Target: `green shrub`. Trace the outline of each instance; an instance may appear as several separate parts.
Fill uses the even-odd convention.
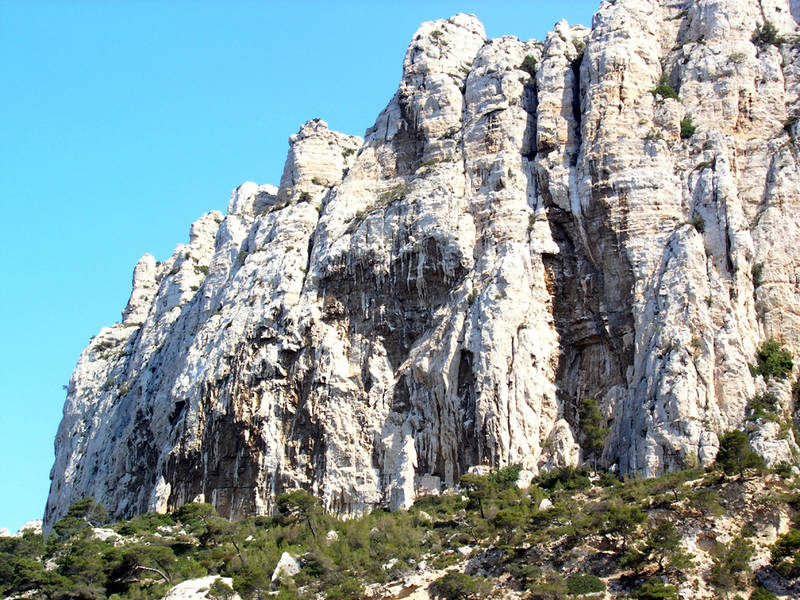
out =
[[[105,508],[100,502],[95,502],[93,498],[87,497],[73,503],[67,510],[66,517],[71,518],[84,519],[93,525],[98,526],[106,523],[108,516]]]
[[[689,497],[688,504],[702,515],[708,517],[718,517],[725,514],[725,510],[719,502],[717,493],[709,489],[702,489],[692,493]]]
[[[570,466],[552,470],[541,475],[539,479],[539,487],[546,489],[584,490],[591,487],[591,482],[586,471]]]
[[[793,476],[793,472],[792,465],[785,461],[781,461],[772,467],[772,472],[778,475],[784,479],[789,479]]]
[[[590,574],[577,574],[566,579],[567,588],[570,593],[575,595],[596,593],[606,591],[606,584],[597,576]]]
[[[769,21],[765,21],[763,25],[755,29],[751,38],[752,42],[760,46],[769,45],[773,45],[777,46],[786,41],[783,37],[778,34],[777,29],[773,23]]]
[[[744,537],[739,536],[726,545],[722,545],[713,559],[714,564],[711,570],[710,582],[718,589],[725,592],[740,588],[747,583],[752,573],[750,561],[755,551],[753,543]]]
[[[583,438],[585,453],[593,458],[594,471],[597,471],[597,461],[602,454],[605,444],[605,440],[611,430],[605,426],[605,419],[599,409],[597,401],[591,398],[585,398],[580,405],[579,416],[580,431]]]
[[[793,529],[788,532],[781,535],[772,547],[772,564],[780,574],[786,577],[795,577],[800,575],[800,529]]]
[[[639,526],[645,522],[647,518],[647,514],[634,506],[631,506],[623,502],[618,498],[614,498],[605,504],[605,510],[601,513],[602,521],[600,524],[600,532],[616,534],[625,536],[636,530]]]
[[[491,473],[490,477],[493,482],[501,486],[515,485],[519,477],[519,474],[522,469],[520,465],[510,465],[496,470]]]
[[[655,88],[650,92],[654,95],[658,95],[664,98],[670,98],[674,99],[679,100],[679,95],[677,91],[672,87],[668,83],[662,82]]]
[[[762,586],[758,586],[753,591],[750,596],[750,600],[777,600],[777,595]]]
[[[758,394],[749,401],[746,407],[749,420],[756,420],[760,419],[769,420],[775,420],[777,417],[776,413],[778,409],[778,400],[777,396],[768,392],[764,394]]]
[[[326,593],[327,600],[356,600],[364,597],[365,591],[363,583],[357,579],[351,577],[345,579],[340,583],[330,587]]]
[[[526,562],[512,562],[504,566],[506,571],[514,578],[526,585],[543,576],[541,568]]]
[[[233,588],[220,579],[216,579],[211,585],[205,597],[215,600],[229,600],[234,596],[235,592]]]
[[[724,434],[720,439],[720,446],[715,463],[728,475],[738,474],[742,477],[745,470],[751,469],[762,470],[764,467],[764,462],[762,458],[750,449],[748,437],[743,431],[733,430]]]
[[[560,600],[567,597],[568,591],[566,583],[561,575],[554,571],[549,571],[529,586],[528,585],[529,597],[532,600]]]
[[[633,592],[632,597],[637,600],[679,600],[678,589],[674,586],[665,584],[653,577]]]
[[[491,587],[487,581],[482,577],[466,575],[466,574],[454,571],[449,571],[443,576],[436,580],[431,584],[430,588],[434,595],[445,600],[465,600],[471,598],[477,598],[485,596],[490,591]]]
[[[690,116],[686,116],[681,120],[680,125],[680,133],[681,139],[687,139],[691,138],[694,134],[696,130],[696,126],[693,125],[692,120]]]
[[[475,474],[467,473],[460,477],[460,485],[465,490],[471,504],[467,506],[473,508],[476,504],[480,510],[481,518],[485,518],[485,504],[490,499],[492,492],[492,486],[489,478]]]
[[[175,520],[172,515],[168,514],[152,513],[146,513],[129,521],[126,521],[117,526],[117,531],[122,535],[134,535],[142,533],[154,533],[158,527],[165,526],[170,526],[175,524]]]
[[[785,379],[791,372],[793,368],[793,364],[792,355],[790,351],[781,346],[779,342],[772,337],[764,342],[757,352],[756,359],[757,363],[755,367],[751,367],[751,371],[754,375],[761,375],[766,378],[770,376],[781,379]]]
[[[531,55],[527,55],[524,59],[522,63],[519,67],[519,69],[526,72],[530,77],[533,81],[535,79],[537,70],[537,61],[535,57]]]
[[[666,560],[668,565],[675,558],[684,558],[681,556],[676,557],[675,554],[683,554],[681,547],[681,535],[676,529],[672,522],[666,521],[659,524],[649,532],[644,544],[643,553],[651,560],[656,560],[660,571],[663,570]]]
[[[756,289],[762,285],[763,281],[762,282],[763,263],[754,263],[751,268],[751,273],[754,289]]]

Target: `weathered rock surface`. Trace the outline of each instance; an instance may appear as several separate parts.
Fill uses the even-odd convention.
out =
[[[207,595],[211,587],[215,582],[220,581],[224,584],[230,587],[232,583],[232,579],[213,575],[184,581],[172,587],[162,600],[205,600],[210,597]],[[231,596],[230,600],[241,600],[239,595],[235,593]]]
[[[590,29],[559,23],[544,42],[486,38],[480,22],[466,14],[420,26],[407,51],[400,88],[363,139],[331,132],[321,120],[310,121],[293,137],[280,188],[246,183],[233,192],[226,217],[212,211],[192,225],[190,240],[161,265],[147,255],[138,262],[122,323],[103,329],[83,352],[69,386],[45,518],[50,526],[76,498],[93,495],[115,516],[174,508],[188,501],[211,501],[225,517],[271,512],[276,493],[301,486],[319,496],[327,509],[350,515],[377,505],[408,506],[418,494],[453,485],[472,466],[518,464],[531,473],[583,460],[578,409],[583,398],[596,398],[611,428],[601,463],[627,473],[652,474],[714,460],[721,431],[744,426],[745,404],[763,385],[747,369],[760,342],[774,335],[798,355],[800,344],[800,184],[796,125],[786,119],[800,113],[800,53],[793,43],[755,45],[752,32],[769,20],[783,37],[797,35],[788,0],[620,0],[602,3]],[[797,450],[791,433],[755,425],[753,445],[775,463]],[[791,419],[790,386],[774,384],[784,412]],[[661,81],[678,91],[678,100],[650,93]],[[528,55],[537,62],[535,79],[519,68]],[[681,122],[690,117],[695,134],[681,137]]]
[[[43,524],[42,520],[33,520],[23,524],[15,534],[11,534],[9,530],[5,528],[0,528],[0,537],[8,537],[21,538],[27,532],[36,535],[42,534],[42,526]]]
[[[300,572],[301,566],[295,557],[286,552],[283,552],[275,568],[271,577],[271,582],[278,582],[285,578],[290,578]]]

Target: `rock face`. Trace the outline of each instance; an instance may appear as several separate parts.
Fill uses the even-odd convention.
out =
[[[184,581],[172,587],[162,600],[207,600],[215,596],[213,593],[209,597],[209,591],[212,585],[218,582],[230,587],[232,583],[232,579],[213,575]],[[233,593],[229,600],[242,600],[238,594]]]
[[[800,350],[800,182],[795,115],[800,114],[800,54],[793,43],[756,45],[752,32],[769,20],[784,37],[796,35],[789,0],[619,0],[602,4],[589,29],[560,22],[544,42],[486,38],[480,22],[466,14],[420,26],[407,51],[400,88],[363,139],[332,132],[323,121],[308,121],[292,139],[280,188],[246,183],[233,192],[226,217],[212,211],[192,225],[190,240],[161,265],[147,254],[135,267],[131,297],[121,323],[102,330],[84,351],[71,380],[56,448],[46,528],[76,499],[91,495],[118,517],[206,500],[228,518],[272,511],[276,493],[299,487],[311,490],[332,511],[353,515],[377,505],[407,507],[417,495],[453,485],[471,466],[519,464],[531,473],[584,460],[578,410],[583,398],[596,398],[611,429],[600,463],[627,473],[648,475],[714,460],[721,431],[743,426],[747,400],[769,385],[779,397],[782,414],[791,420],[790,383],[754,379],[748,368],[761,341],[774,335],[797,355]],[[788,459],[796,449],[791,430],[751,424],[753,444],[771,462]],[[678,98],[651,92],[661,83],[675,88]],[[534,78],[519,66],[536,64]]]

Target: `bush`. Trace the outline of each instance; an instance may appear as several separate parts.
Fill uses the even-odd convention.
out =
[[[541,488],[548,489],[585,490],[591,487],[591,481],[584,470],[568,466],[545,473],[540,476],[539,485]]]
[[[670,98],[674,99],[679,100],[679,96],[677,91],[667,83],[660,83],[657,87],[650,91],[654,95],[659,95],[665,98]]]
[[[326,593],[327,600],[347,600],[363,598],[365,591],[364,586],[361,581],[354,578],[348,578],[340,583],[329,588]]]
[[[771,393],[755,395],[748,403],[746,408],[748,413],[748,420],[755,420],[762,419],[767,420],[775,420],[778,407],[778,400],[777,396]]]
[[[691,138],[694,134],[696,130],[696,126],[693,125],[692,120],[690,116],[686,116],[680,123],[680,133],[681,139],[687,139]]]
[[[584,443],[584,447],[586,454],[593,457],[594,461],[594,470],[597,471],[597,460],[602,454],[605,444],[605,440],[611,430],[605,426],[605,419],[599,409],[597,401],[591,398],[585,398],[581,404],[579,412],[579,424]]]
[[[566,584],[562,576],[554,570],[546,573],[528,588],[530,594],[529,596],[530,600],[559,600],[567,597],[568,591]]]
[[[230,600],[235,594],[234,589],[220,579],[216,579],[211,585],[205,597],[215,600]]]
[[[116,528],[121,535],[133,535],[141,533],[154,533],[158,527],[165,526],[170,526],[175,524],[175,520],[172,515],[168,514],[154,513],[146,513],[129,521],[124,522]]]
[[[713,491],[709,489],[703,489],[690,494],[688,503],[691,507],[696,510],[702,515],[708,517],[718,517],[725,514],[725,510],[719,502],[717,494]]]
[[[793,470],[791,464],[785,461],[781,461],[772,467],[772,472],[778,475],[784,479],[791,479],[793,475]]]
[[[216,516],[216,510],[211,504],[205,503],[187,503],[178,508],[174,515],[177,520],[186,527],[188,531],[194,531],[200,529],[204,529],[206,522],[209,517]]]
[[[665,584],[653,577],[633,592],[632,596],[637,600],[679,600],[678,589],[674,586]]]
[[[107,514],[106,510],[102,504],[94,501],[92,497],[88,497],[77,501],[70,506],[67,511],[66,516],[68,518],[84,519],[94,526],[98,526],[107,523]]]
[[[786,41],[782,36],[778,35],[777,29],[774,24],[769,21],[765,21],[763,25],[755,29],[751,38],[752,42],[760,46],[769,45],[774,45],[776,46]]]
[[[575,595],[596,593],[606,591],[606,584],[597,576],[589,574],[579,574],[567,578],[566,582],[567,588],[570,593]]]
[[[537,68],[537,61],[535,57],[531,55],[527,55],[524,59],[522,63],[519,67],[519,69],[526,72],[531,78],[535,80]]]
[[[601,532],[617,534],[624,536],[636,530],[638,526],[644,523],[647,518],[647,514],[634,506],[630,506],[617,498],[610,501],[606,504],[606,510],[602,513],[603,519],[601,526]]]
[[[750,596],[750,600],[777,600],[777,596],[772,592],[761,586],[754,589]]]
[[[757,363],[755,367],[751,367],[751,371],[754,375],[761,375],[765,378],[772,376],[781,379],[785,379],[791,372],[793,368],[793,364],[792,355],[790,351],[781,346],[779,342],[772,337],[764,342],[757,352],[756,357]]]
[[[517,465],[508,465],[510,466],[503,467],[492,472],[490,479],[497,484],[501,486],[506,486],[515,485],[519,477],[519,473],[522,471],[521,466]]]
[[[485,595],[490,591],[491,587],[483,577],[473,577],[460,572],[450,571],[443,576],[436,580],[431,584],[430,589],[436,597],[442,598],[446,600],[465,600],[469,598],[480,597]]]
[[[749,442],[746,433],[736,430],[725,433],[720,439],[720,448],[715,461],[718,466],[722,468],[727,475],[732,475],[737,473],[742,476],[747,469],[756,469],[760,470],[764,468],[764,462],[762,458],[750,449]]]
[[[786,533],[781,535],[773,546],[772,551],[772,564],[780,574],[786,577],[794,577],[800,574],[800,529],[793,529]]]
[[[753,543],[740,535],[727,545],[723,545],[721,549],[714,558],[714,564],[711,570],[711,582],[718,590],[729,591],[739,587],[746,583],[752,573],[750,561],[755,551]]]

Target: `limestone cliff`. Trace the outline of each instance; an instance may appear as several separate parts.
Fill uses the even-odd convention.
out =
[[[308,121],[293,138],[279,188],[246,183],[233,192],[226,217],[213,211],[192,225],[190,240],[161,265],[146,254],[135,267],[131,297],[121,323],[102,330],[83,352],[69,386],[45,518],[50,525],[79,497],[94,496],[116,516],[170,509],[193,500],[212,502],[228,517],[270,512],[276,493],[299,486],[311,490],[334,512],[357,513],[376,505],[407,506],[419,495],[453,485],[470,466],[518,463],[530,471],[582,461],[578,407],[584,398],[596,398],[611,428],[601,462],[626,473],[648,475],[714,460],[720,432],[743,425],[747,400],[770,384],[785,416],[791,417],[790,382],[754,379],[748,368],[759,343],[772,335],[800,354],[800,179],[796,115],[800,115],[800,54],[789,0],[620,0],[602,3],[590,29],[559,22],[544,42],[486,38],[478,19],[464,15],[422,25],[408,47],[399,89],[363,139],[332,132],[323,121]],[[768,423],[751,426],[752,443],[771,462],[790,459],[795,447],[792,435]],[[752,42],[753,31],[773,23],[783,43]]]

